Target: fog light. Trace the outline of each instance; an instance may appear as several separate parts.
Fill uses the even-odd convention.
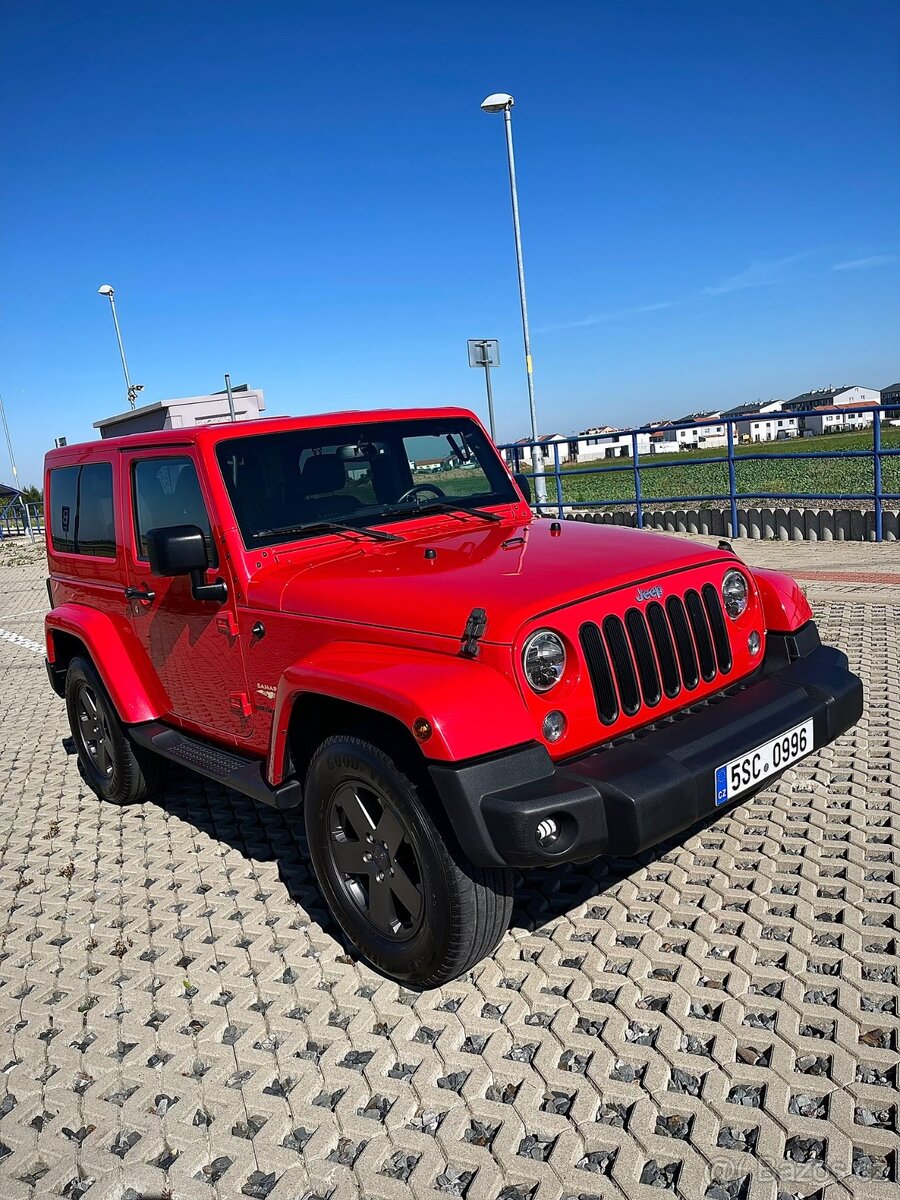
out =
[[[755,656],[759,653],[761,646],[761,638],[759,633],[754,630],[748,635],[748,649],[751,655]]]
[[[559,827],[556,821],[552,817],[542,820],[539,824],[536,831],[536,839],[539,845],[543,848],[548,848],[554,844],[559,838]]]
[[[566,720],[564,714],[558,710],[554,710],[547,714],[544,719],[542,725],[542,731],[546,740],[550,742],[556,742],[562,737],[566,729]]]

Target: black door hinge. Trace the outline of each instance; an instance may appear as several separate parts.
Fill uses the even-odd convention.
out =
[[[461,655],[469,657],[477,657],[479,652],[479,642],[484,636],[487,625],[487,614],[483,608],[474,608],[469,614],[461,640]]]

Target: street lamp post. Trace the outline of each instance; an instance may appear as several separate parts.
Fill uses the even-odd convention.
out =
[[[532,463],[535,480],[535,498],[539,506],[545,504],[547,497],[541,452],[538,444],[538,429],[533,378],[533,370],[521,236],[511,118],[511,111],[515,99],[509,94],[497,93],[488,96],[481,105],[482,110],[489,113],[503,112],[505,129],[517,266],[531,424],[532,445]]]
[[[132,384],[130,379],[121,332],[117,316],[114,297],[114,289],[111,285],[105,284],[98,287],[98,294],[106,296],[109,301],[112,315],[126,384],[127,396],[130,407],[134,410],[137,394],[143,389],[143,385]]]

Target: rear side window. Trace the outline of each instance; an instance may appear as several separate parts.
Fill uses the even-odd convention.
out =
[[[53,469],[50,473],[50,513],[51,539],[54,551],[114,559],[116,555],[116,542],[113,501],[113,477],[111,463],[95,463],[89,465]]]
[[[81,467],[70,467],[51,470],[50,476],[51,520],[51,538],[53,547],[57,552],[76,553],[75,535],[77,510],[77,488]]]
[[[209,520],[193,461],[185,457],[155,457],[137,461],[133,469],[133,486],[135,523],[139,557],[144,560],[148,558],[146,540],[147,530],[188,524],[198,526],[204,534],[210,565],[217,566],[217,554],[212,540]]]

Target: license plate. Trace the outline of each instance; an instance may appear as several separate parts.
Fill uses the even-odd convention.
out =
[[[717,768],[715,778],[716,806],[724,804],[757,786],[767,778],[779,772],[808,754],[814,749],[813,721],[810,719],[786,731],[770,741]]]

